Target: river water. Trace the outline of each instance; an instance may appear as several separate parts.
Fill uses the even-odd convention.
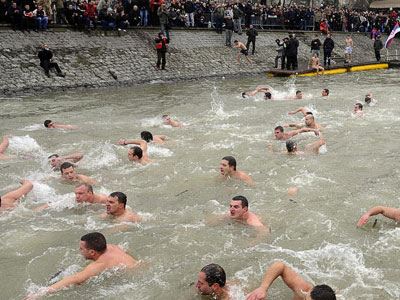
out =
[[[372,226],[375,217],[361,230],[354,225],[364,211],[374,205],[398,206],[400,110],[398,89],[400,81],[397,70],[388,70],[309,78],[287,79],[258,77],[239,79],[221,78],[182,83],[155,83],[129,88],[65,93],[13,99],[1,99],[1,134],[11,134],[8,154],[17,156],[13,160],[0,162],[0,195],[15,186],[19,178],[28,178],[34,181],[34,188],[15,211],[0,214],[0,299],[20,299],[28,292],[47,285],[54,274],[63,270],[61,277],[81,269],[86,265],[79,252],[79,239],[83,234],[93,231],[102,231],[109,242],[120,245],[136,258],[146,262],[146,266],[132,274],[114,274],[110,271],[80,286],[56,293],[51,299],[200,299],[192,289],[199,270],[208,263],[217,263],[225,268],[228,278],[235,281],[239,288],[233,292],[233,299],[244,299],[244,294],[257,287],[266,268],[276,259],[284,260],[314,284],[326,283],[334,288],[341,299],[398,299],[400,295],[399,276],[400,229],[394,221],[379,217],[376,226]],[[52,153],[65,154],[79,150],[86,153],[77,170],[99,181],[94,191],[106,193],[121,191],[127,194],[129,206],[143,216],[144,221],[121,232],[114,229],[115,224],[99,219],[104,207],[77,205],[74,201],[73,186],[60,182],[60,173],[51,171],[45,158]],[[301,115],[289,116],[287,112],[304,105],[312,108],[327,140],[327,152],[320,155],[289,156],[280,151],[283,146],[273,140],[274,126],[301,120]],[[268,238],[257,239],[252,229],[239,224],[208,224],[207,219],[212,215],[227,212],[229,201],[234,195],[244,195],[249,199],[250,210],[257,213],[273,230]],[[142,167],[127,161],[127,149],[114,143],[120,138],[137,138],[142,130],[168,135],[169,141],[164,145],[151,145],[149,153],[155,163]],[[232,154],[238,160],[238,169],[248,171],[257,183],[254,188],[235,181],[216,182],[220,158]],[[266,83],[272,85],[276,98],[288,98],[297,88],[305,93],[305,100],[266,101],[259,97],[242,100],[240,93]],[[366,92],[372,92],[378,103],[375,107],[365,107],[365,118],[352,118],[351,113],[354,102],[363,100]],[[77,131],[45,130],[41,122],[46,119],[80,126]],[[269,291],[269,299],[289,299],[292,293],[278,280]],[[186,125],[182,128],[171,128],[162,124],[160,116],[167,112]],[[315,140],[315,136],[307,134],[298,138],[300,147]],[[42,212],[33,212],[32,208],[51,202],[51,208]],[[289,197],[286,190],[293,186],[300,188],[297,196]],[[330,97],[321,97],[321,89],[327,87],[331,92]],[[267,150],[271,142],[276,151]]]

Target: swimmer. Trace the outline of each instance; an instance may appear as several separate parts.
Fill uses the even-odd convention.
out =
[[[82,159],[83,158],[83,154],[79,152],[75,152],[64,156],[60,156],[57,154],[53,154],[48,157],[49,162],[51,166],[54,171],[58,171],[60,167],[61,164],[65,162],[76,163]]]
[[[202,295],[207,295],[212,296],[213,299],[220,300],[226,300],[231,298],[229,292],[229,288],[226,282],[226,274],[223,268],[216,264],[210,264],[203,267],[199,273],[196,285],[197,292]]]
[[[319,151],[320,147],[326,144],[326,142],[321,133],[317,130],[313,130],[317,136],[318,134],[320,139],[312,143],[306,145],[304,151],[299,151],[298,148],[297,144],[295,141],[291,140],[286,141],[286,145],[287,153],[291,155],[300,155],[305,154],[305,152],[317,154],[319,154]]]
[[[149,159],[147,150],[148,146],[147,147],[147,142],[143,140],[130,140],[122,139],[118,141],[118,145],[122,145],[135,144],[140,146],[135,146],[130,148],[128,151],[128,157],[129,161],[132,161],[145,165],[151,162],[153,162]]]
[[[304,124],[302,123],[293,123],[285,124],[284,127],[292,127],[297,128],[299,129],[304,127],[312,129],[321,130],[322,128],[322,126],[318,123],[315,120],[314,115],[310,112],[306,112],[304,120]]]
[[[353,117],[363,117],[364,115],[363,109],[363,105],[361,103],[357,103],[354,105],[353,114],[352,112]]]
[[[67,129],[74,130],[79,128],[78,126],[72,125],[63,124],[54,122],[50,120],[46,120],[44,121],[44,125],[46,128],[57,129]]]
[[[126,209],[127,197],[124,193],[120,192],[113,192],[108,196],[106,206],[106,212],[100,216],[104,219],[108,217],[121,222],[140,222],[141,219],[139,215],[131,211]]]
[[[230,219],[256,228],[260,228],[267,229],[267,227],[262,223],[260,219],[256,214],[249,211],[248,208],[248,201],[246,197],[242,196],[237,196],[233,197],[230,203],[230,207],[228,217]]]
[[[0,145],[0,160],[5,160],[10,159],[10,157],[4,154],[7,149],[9,145],[9,141],[8,136],[3,136],[3,139]]]
[[[256,289],[246,296],[246,300],[263,300],[267,298],[268,290],[274,281],[281,276],[284,283],[294,292],[293,299],[318,300],[336,300],[336,295],[332,288],[327,285],[320,285],[314,286],[305,280],[291,268],[282,262],[278,261],[270,266],[266,271],[260,287]]]
[[[79,182],[88,184],[93,185],[97,183],[95,180],[85,175],[79,174],[76,173],[75,168],[73,164],[69,162],[65,162],[61,164],[60,169],[63,180],[64,179],[70,182]]]
[[[48,287],[40,289],[37,293],[28,295],[25,299],[37,299],[44,296],[72,286],[82,284],[91,278],[100,274],[104,271],[114,268],[132,269],[140,264],[140,263],[118,246],[111,244],[107,244],[106,240],[103,234],[96,232],[92,232],[81,237],[79,248],[81,253],[84,258],[93,261],[81,271],[72,275],[66,277],[54,284]]]
[[[162,116],[163,122],[166,125],[170,125],[172,127],[181,127],[183,126],[182,123],[179,122],[175,120],[171,119],[172,118],[168,115],[166,114]]]
[[[329,96],[329,91],[330,93],[329,89],[325,88],[322,90],[321,96],[322,94],[322,97],[326,97]]]
[[[345,63],[351,63],[352,57],[353,45],[353,41],[350,35],[348,35],[345,40]]]
[[[248,56],[248,50],[245,45],[237,40],[236,41],[235,39],[233,48],[235,48],[239,49],[239,51],[237,55],[237,61],[240,65],[241,62],[240,57],[242,53],[250,64],[252,64],[252,62],[250,58]]]
[[[292,115],[297,113],[300,112],[304,115],[302,116],[305,116],[311,112],[309,108],[305,107],[299,107],[299,108],[293,111],[288,112],[289,115]]]
[[[20,187],[1,196],[0,197],[0,211],[7,210],[15,208],[16,205],[18,201],[19,200],[33,189],[33,185],[31,181],[27,180],[22,180],[21,183],[20,181],[21,185]]]
[[[376,100],[372,97],[372,93],[368,93],[365,97],[365,102],[367,105],[371,107],[371,106],[375,106],[377,104],[377,100]]]
[[[317,53],[314,53],[311,58],[309,62],[309,68],[317,71],[317,76],[319,75],[319,71],[322,71],[322,75],[324,75],[324,68],[320,65],[320,61]]]
[[[314,129],[308,128],[303,128],[295,130],[293,130],[288,132],[284,132],[284,128],[281,126],[277,126],[274,131],[274,135],[276,140],[284,141],[293,137],[297,135],[298,134],[306,132],[314,131]]]
[[[220,163],[220,178],[224,179],[233,178],[238,179],[245,182],[247,184],[251,186],[254,186],[255,184],[253,180],[249,175],[242,171],[238,171],[236,168],[236,160],[234,157],[230,156],[225,156],[227,157],[223,157]]]
[[[153,135],[148,131],[142,131],[141,134],[141,138],[147,142],[148,143],[152,142],[156,144],[164,144],[167,138],[165,135]]]
[[[262,86],[257,86],[255,90],[246,92],[242,92],[242,98],[246,98],[246,96],[254,96],[259,93],[265,93],[263,94],[270,93],[271,91],[271,87],[267,86],[260,85]]]
[[[375,206],[377,207],[373,207],[363,214],[357,223],[357,227],[361,227],[367,223],[369,218],[372,216],[380,214],[397,222],[399,222],[400,220],[400,209],[389,207],[379,206]]]
[[[302,91],[298,90],[297,90],[294,97],[290,98],[293,99],[298,100],[303,99],[304,95]]]

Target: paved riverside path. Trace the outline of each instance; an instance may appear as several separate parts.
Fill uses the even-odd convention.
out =
[[[104,36],[102,30],[90,34],[69,30],[27,33],[3,28],[0,32],[0,95],[27,95],[78,88],[93,88],[144,83],[161,80],[165,81],[186,80],[215,76],[228,76],[232,75],[247,76],[264,72],[274,65],[276,39],[286,37],[288,32],[259,32],[256,44],[256,55],[250,56],[255,62],[250,66],[244,59],[240,65],[236,63],[237,50],[224,45],[225,36],[208,30],[176,30],[171,32],[171,41],[167,61],[166,72],[155,69],[156,55],[152,41],[157,34],[158,30],[131,30],[119,36],[114,32]],[[65,78],[56,77],[53,72],[51,78],[47,78],[39,64],[37,53],[41,43],[47,43],[54,54],[54,59],[66,74]],[[372,45],[373,41],[362,34],[354,34],[354,62],[374,61]],[[299,52],[299,65],[304,67],[307,63],[310,55],[309,45],[315,34],[310,32],[297,34],[300,43]],[[345,33],[336,33],[332,36],[336,44],[336,55],[343,57]],[[234,34],[232,41],[236,39],[246,43],[247,36]],[[395,47],[400,48],[397,41]],[[322,42],[324,37],[320,36]]]

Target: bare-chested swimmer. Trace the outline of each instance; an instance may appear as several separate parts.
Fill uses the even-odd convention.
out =
[[[67,129],[72,130],[79,129],[79,127],[74,125],[63,124],[54,122],[51,120],[46,120],[44,121],[44,125],[46,128],[55,129]]]
[[[37,299],[46,295],[54,293],[62,289],[68,288],[74,285],[82,284],[91,278],[100,274],[104,271],[114,268],[132,269],[139,266],[139,262],[119,247],[119,246],[111,244],[107,244],[106,240],[103,234],[97,232],[93,232],[82,236],[79,245],[80,251],[84,258],[93,261],[81,271],[72,275],[64,277],[63,279],[48,287],[40,289],[37,293],[28,295],[25,299],[30,300]]]
[[[247,61],[251,64],[252,64],[252,60],[248,57],[248,50],[246,46],[241,42],[235,39],[233,48],[235,48],[239,49],[237,56],[237,61],[240,65],[241,62],[240,57],[242,55],[244,55]]]
[[[360,103],[356,103],[354,106],[353,111],[352,113],[353,117],[363,117],[364,115],[363,109],[363,105]]]
[[[363,214],[357,223],[357,227],[361,227],[367,223],[370,217],[376,215],[381,214],[386,217],[398,222],[400,221],[400,209],[396,208],[381,206],[375,206],[370,209],[365,213]]]
[[[324,75],[324,68],[320,65],[320,61],[317,53],[314,53],[310,59],[309,64],[309,68],[316,71],[317,76],[319,75],[319,71],[322,71],[322,75]]]
[[[226,281],[226,275],[224,269],[220,266],[216,264],[210,264],[203,267],[199,273],[196,285],[197,292],[202,295],[207,295],[212,297],[212,299],[219,300],[227,300],[231,299],[229,291],[229,287]]]
[[[274,281],[280,276],[284,282],[293,292],[293,300],[336,300],[336,295],[333,289],[327,285],[324,284],[315,286],[305,280],[291,268],[284,263],[279,261],[277,261],[270,266],[266,271],[260,287],[256,289],[246,296],[246,300],[262,300],[267,299],[268,290]]]
[[[324,88],[321,93],[322,97],[326,97],[329,96],[330,91],[328,90],[330,89]]]
[[[226,156],[221,159],[220,166],[219,165],[220,171],[220,178],[224,179],[233,178],[238,179],[242,181],[251,186],[255,186],[255,183],[251,177],[249,175],[242,171],[238,171],[236,168],[236,160],[234,157],[230,156]]]
[[[65,162],[76,163],[82,159],[83,158],[83,154],[79,152],[75,152],[64,156],[61,156],[57,154],[53,154],[48,157],[49,162],[51,166],[54,171],[58,171],[62,163],[63,164]]]
[[[274,135],[276,140],[283,141],[284,141],[293,137],[297,135],[298,134],[306,132],[314,131],[314,129],[310,128],[303,128],[295,130],[292,130],[288,132],[284,132],[284,128],[281,126],[277,126],[274,130]]]
[[[14,208],[20,199],[28,193],[33,189],[33,185],[31,181],[27,180],[22,180],[21,183],[20,181],[21,185],[20,187],[5,194],[1,196],[0,197],[0,211],[7,210]]]
[[[368,93],[365,97],[365,104],[371,107],[371,106],[375,106],[378,102],[377,100],[373,98],[372,93]]]
[[[312,130],[316,133],[315,134],[319,136],[319,140],[316,141],[312,143],[306,145],[304,151],[299,151],[298,148],[297,144],[295,141],[291,140],[286,141],[286,145],[287,153],[291,155],[301,155],[306,153],[310,153],[319,154],[319,151],[320,147],[326,144],[326,142],[321,133],[317,130]]]
[[[96,184],[97,182],[93,179],[85,175],[79,174],[77,174],[75,170],[75,166],[71,163],[69,162],[65,162],[61,164],[60,168],[61,174],[63,179],[70,182],[77,182],[86,183],[92,185]]]
[[[169,115],[166,114],[162,116],[163,122],[166,125],[170,125],[172,127],[183,127],[182,123],[181,123],[177,121],[172,119]]]
[[[305,127],[307,128],[321,130],[322,128],[322,126],[318,123],[315,120],[314,115],[310,112],[306,112],[304,120],[304,123],[293,123],[285,124],[284,127],[293,127],[299,129]]]
[[[145,165],[153,161],[149,159],[148,152],[148,146],[146,141],[142,140],[134,140],[120,139],[118,142],[119,145],[123,145],[134,144],[139,146],[137,146],[131,147],[128,151],[128,159],[135,162],[140,164]]]
[[[259,93],[264,93],[264,97],[266,93],[272,94],[271,93],[271,87],[262,85],[258,86],[257,86],[255,90],[252,91],[242,92],[242,98],[244,98],[254,96],[258,94]]]
[[[11,158],[11,157],[4,154],[7,149],[9,145],[9,140],[8,136],[3,136],[2,143],[1,141],[0,148],[0,160],[6,160]]]
[[[141,138],[148,143],[152,142],[156,144],[164,144],[167,139],[168,138],[164,135],[153,135],[148,131],[142,131],[141,134]]]
[[[257,228],[264,229],[268,228],[263,224],[258,216],[254,213],[249,211],[249,204],[247,198],[243,196],[234,196],[230,202],[229,212],[227,216],[229,219]]]
[[[127,197],[124,193],[120,192],[113,192],[108,196],[106,206],[106,212],[100,216],[105,219],[106,218],[110,218],[117,221],[122,222],[140,222],[141,217],[132,211],[128,209],[126,209]]]

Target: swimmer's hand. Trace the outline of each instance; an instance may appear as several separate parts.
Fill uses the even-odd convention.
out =
[[[266,299],[267,295],[267,293],[265,289],[261,287],[259,287],[246,296],[246,300],[262,300]]]
[[[367,223],[369,219],[370,215],[369,213],[364,213],[366,214],[363,214],[357,223],[357,227],[361,227]]]
[[[42,287],[44,288],[40,288],[36,293],[31,293],[27,295],[24,299],[25,300],[34,300],[39,299],[46,295],[48,293],[49,289],[46,287]]]
[[[119,145],[126,145],[126,139],[121,139],[116,143]]]

